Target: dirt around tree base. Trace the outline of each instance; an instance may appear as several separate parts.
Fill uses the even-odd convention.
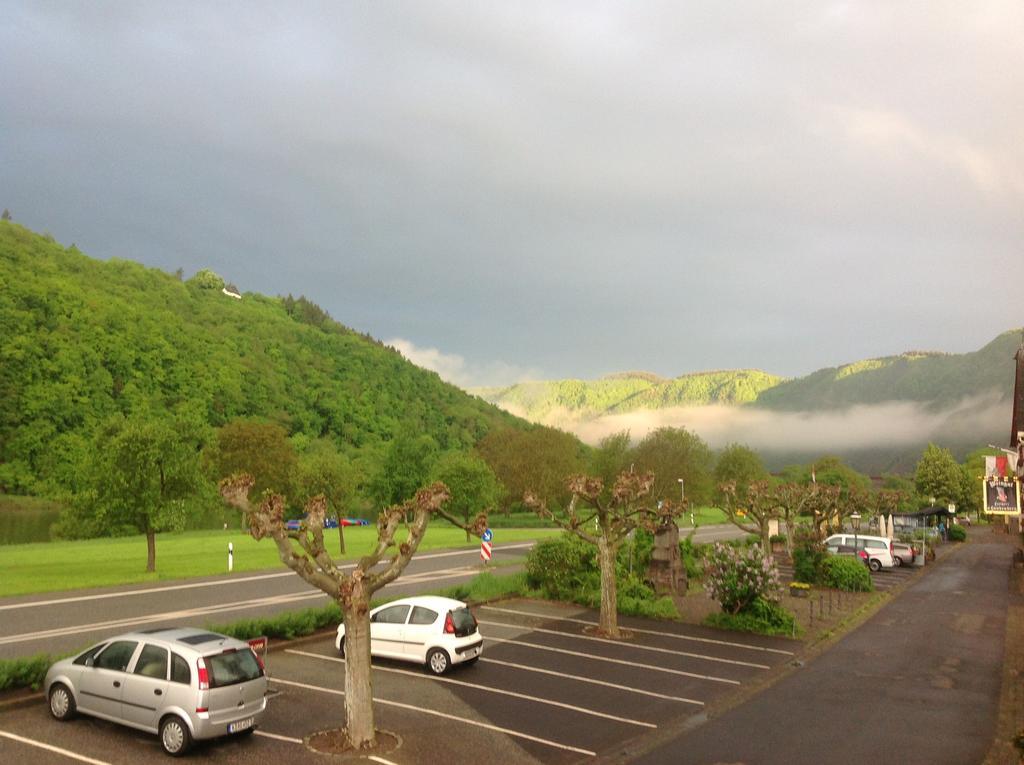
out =
[[[349,741],[346,729],[342,728],[335,728],[311,734],[305,738],[306,747],[318,754],[327,755],[344,756],[348,759],[364,758],[373,755],[377,756],[386,755],[401,747],[401,738],[392,732],[377,729],[376,734],[377,745],[371,748],[361,749],[355,749]]]
[[[596,626],[587,626],[582,630],[585,635],[607,639],[628,641],[634,639],[635,633],[628,629],[620,627],[618,636],[614,637],[610,635]]]

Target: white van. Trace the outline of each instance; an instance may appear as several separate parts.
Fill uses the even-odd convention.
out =
[[[865,551],[868,556],[868,564],[871,570],[876,572],[884,568],[893,568],[896,564],[892,552],[890,540],[884,537],[847,533],[833,535],[825,540],[825,545],[828,551],[833,554],[837,553],[840,547]]]

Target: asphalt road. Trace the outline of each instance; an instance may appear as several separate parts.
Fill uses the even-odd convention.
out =
[[[625,759],[645,765],[675,765],[723,763],[750,765],[861,765],[865,762],[908,762],[932,765],[969,765],[982,762],[993,737],[999,702],[1008,592],[1007,574],[1013,549],[1011,545],[969,544],[950,555],[860,627],[808,665],[797,670],[761,694],[688,733],[673,736],[642,756]]]
[[[203,626],[326,604],[327,597],[289,570],[278,568],[265,571],[117,587],[0,599],[0,659],[45,652],[57,654],[81,650],[102,637],[138,628],[176,625]],[[471,578],[483,571],[477,547],[424,553],[415,557],[397,582],[385,589],[388,594],[410,594],[452,585]],[[524,557],[533,542],[495,545],[491,567],[501,571],[499,564]],[[731,526],[710,526],[697,529],[696,541],[709,541],[739,536],[743,533]]]

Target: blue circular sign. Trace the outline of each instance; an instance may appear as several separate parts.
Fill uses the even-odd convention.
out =
[[[487,528],[483,533],[481,537],[482,541],[486,542],[490,542],[493,538],[493,533],[491,529]]]

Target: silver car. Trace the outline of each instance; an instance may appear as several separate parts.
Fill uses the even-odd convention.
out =
[[[266,708],[267,679],[261,659],[245,642],[197,628],[166,628],[130,633],[105,640],[78,656],[60,661],[49,668],[44,683],[51,714],[62,722],[81,712],[159,735],[164,752],[173,756],[185,754],[193,741],[232,734],[249,734],[258,726]]]

